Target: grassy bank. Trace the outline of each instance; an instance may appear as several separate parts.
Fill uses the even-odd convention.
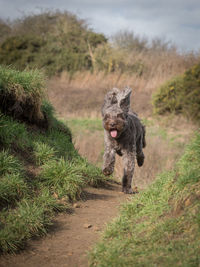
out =
[[[199,242],[200,236],[200,167],[199,163],[200,151],[200,135],[197,133],[195,138],[190,145],[186,148],[185,152],[172,171],[166,172],[159,175],[156,180],[147,190],[136,196],[128,203],[123,206],[120,216],[114,222],[108,226],[106,231],[102,240],[93,250],[90,254],[90,266],[181,266],[199,266],[200,260],[199,256],[200,254]]]
[[[48,228],[52,223],[55,212],[68,210],[71,202],[80,197],[84,187],[88,185],[97,186],[105,182],[105,178],[99,169],[88,163],[87,160],[79,156],[72,143],[70,130],[65,124],[57,120],[54,115],[54,111],[50,103],[46,102],[44,91],[44,80],[41,75],[33,75],[33,72],[26,71],[22,72],[0,67],[0,104],[1,108],[0,115],[0,224],[0,252],[14,252],[24,247],[28,239],[34,236],[40,236],[46,234]]]

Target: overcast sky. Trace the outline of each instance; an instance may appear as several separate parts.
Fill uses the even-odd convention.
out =
[[[41,9],[58,9],[62,11],[66,10],[75,13],[80,17],[88,20],[90,27],[96,31],[104,33],[108,37],[120,30],[126,29],[142,36],[152,38],[156,37],[163,38],[167,41],[171,41],[177,45],[180,50],[200,50],[200,0],[103,0],[99,1],[93,0],[0,0],[0,18],[6,19],[7,18],[13,19],[14,18],[21,17],[23,13],[27,14],[34,13],[39,13]]]

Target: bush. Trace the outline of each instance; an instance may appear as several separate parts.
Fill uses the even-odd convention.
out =
[[[153,101],[154,109],[155,113],[159,114],[163,114],[168,112],[176,114],[183,114],[187,117],[195,120],[200,122],[200,68],[200,64],[197,64],[183,74],[166,83],[158,89],[158,91],[153,97]]]
[[[9,65],[11,64],[20,70],[24,70],[25,67],[44,69],[47,75],[50,76],[63,71],[66,70],[72,73],[79,70],[86,69],[91,69],[92,63],[88,48],[94,49],[98,45],[107,41],[104,35],[96,33],[89,29],[85,21],[68,12],[63,12],[55,11],[53,12],[45,12],[38,15],[29,16],[13,22],[13,27],[11,36],[6,39],[0,46],[0,61],[4,64]]]

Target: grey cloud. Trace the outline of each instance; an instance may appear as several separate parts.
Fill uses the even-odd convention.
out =
[[[112,34],[118,30],[123,29],[133,30],[133,31],[142,36],[144,35],[151,38],[156,37],[164,37],[174,42],[182,49],[200,49],[200,0],[114,0],[103,0],[99,1],[91,0],[37,0],[0,0],[0,17],[5,18],[15,18],[20,16],[22,11],[30,13],[31,12],[39,12],[41,8],[55,8],[53,9],[59,8],[61,11],[66,10],[76,13],[83,18],[87,18],[93,28],[108,35]]]

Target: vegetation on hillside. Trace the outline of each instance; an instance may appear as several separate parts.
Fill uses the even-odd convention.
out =
[[[196,120],[198,123],[200,120],[200,63],[195,65],[188,70],[182,75],[176,77],[162,85],[154,95],[153,100],[154,107],[155,113],[160,114],[168,113],[183,114],[187,117]]]
[[[44,93],[44,81],[41,75],[35,71],[27,71],[21,72],[0,66],[0,104],[1,108],[0,113],[0,212],[0,252],[13,252],[25,246],[27,240],[34,236],[44,235],[49,227],[52,223],[52,219],[56,211],[66,211],[69,207],[69,203],[79,198],[84,187],[88,185],[97,186],[105,182],[105,178],[99,169],[88,163],[86,159],[80,157],[72,143],[70,131],[66,125],[55,118],[53,109],[50,103],[45,100]],[[41,114],[45,120],[46,126],[40,121],[40,117],[36,115]],[[35,114],[27,119],[26,112]],[[18,119],[18,108],[21,112]]]
[[[155,181],[147,190],[136,196],[128,203],[123,206],[120,216],[111,224],[107,228],[102,241],[96,246],[90,255],[90,266],[181,266],[199,266],[200,258],[200,250],[199,246],[200,234],[200,167],[199,163],[200,153],[200,134],[196,134],[195,138],[187,148],[184,154],[177,164],[174,170],[160,174]]]

